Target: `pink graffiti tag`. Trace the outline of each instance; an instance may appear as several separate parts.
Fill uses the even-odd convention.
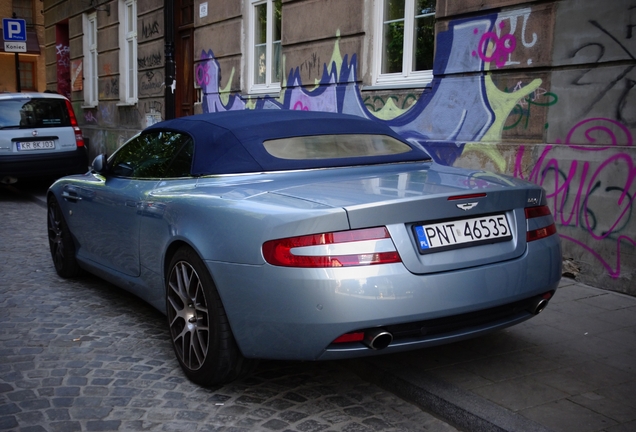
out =
[[[633,146],[633,139],[628,128],[619,122],[605,118],[591,118],[582,121],[575,125],[570,131],[567,136],[564,144],[574,149],[588,151],[602,151],[614,146],[622,145]],[[591,144],[595,144],[597,141],[596,135],[600,133],[605,134],[609,139],[610,145],[598,147],[582,146],[572,144],[578,133],[582,133],[586,140]],[[618,130],[624,134],[622,137],[618,136],[615,131]],[[555,142],[561,143],[560,139]]]
[[[550,157],[551,151],[564,147],[547,145],[527,179],[546,188],[546,197],[550,202],[555,221],[563,227],[582,227],[594,241],[616,240],[616,263],[613,265],[593,248],[593,244],[583,242],[567,235],[560,234],[561,238],[579,245],[588,252],[604,266],[611,278],[620,277],[621,254],[621,243],[630,243],[636,247],[636,239],[617,233],[627,225],[634,207],[636,196],[636,165],[629,154],[620,152],[611,154],[593,170],[590,161],[571,160],[569,168],[563,167],[563,156]],[[581,122],[571,129],[566,139],[567,146],[577,155],[582,151],[591,152],[598,152],[602,150],[611,150],[613,146],[622,145],[633,146],[633,139],[628,129],[611,119],[593,118]],[[570,144],[580,134],[591,143],[595,143],[599,132],[607,135],[612,145],[597,147]],[[514,175],[523,179],[522,162],[523,154],[525,150],[522,145],[516,157]],[[615,197],[615,209],[608,209],[609,197]],[[622,138],[613,132],[617,129],[626,135]]]
[[[293,110],[296,110],[309,111],[309,107],[305,106],[302,101],[297,101],[294,105]]]
[[[472,52],[473,56],[479,55],[480,58],[486,62],[490,62],[494,61],[497,68],[503,67],[506,63],[506,57],[516,49],[516,39],[514,35],[510,34],[499,37],[496,32],[486,32],[481,37],[479,44],[478,50]],[[492,55],[487,54],[489,45],[492,44]],[[499,25],[502,30],[505,25],[502,21]],[[475,29],[473,33],[477,34],[479,30]]]
[[[196,80],[198,85],[202,87],[203,86],[208,86],[210,82],[210,78],[209,73],[210,65],[206,62],[201,64],[201,63],[196,66]]]

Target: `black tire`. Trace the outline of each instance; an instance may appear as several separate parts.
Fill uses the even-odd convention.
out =
[[[251,372],[256,364],[256,360],[244,359],[232,334],[229,322],[216,287],[206,267],[195,251],[188,247],[181,247],[173,256],[168,269],[166,281],[166,305],[168,322],[172,344],[177,358],[186,376],[193,382],[203,386],[211,386],[230,382]]]
[[[66,223],[61,209],[55,197],[52,195],[47,198],[47,219],[48,237],[51,255],[56,272],[60,277],[67,278],[72,278],[78,276],[81,270],[75,256],[75,245],[71,234]]]

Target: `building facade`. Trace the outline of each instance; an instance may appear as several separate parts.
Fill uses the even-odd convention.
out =
[[[631,0],[461,0],[53,0],[44,0],[46,39],[47,89],[63,92],[64,65],[69,64],[70,94],[92,154],[111,153],[142,128],[161,120],[196,113],[243,109],[293,109],[344,112],[387,123],[408,139],[425,147],[437,163],[475,169],[474,188],[480,187],[480,168],[529,180],[544,187],[562,239],[567,273],[591,285],[636,295],[636,204],[636,151],[633,144],[636,128],[636,4]],[[68,58],[59,57],[58,45],[68,42]]]

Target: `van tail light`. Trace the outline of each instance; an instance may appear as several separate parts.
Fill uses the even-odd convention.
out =
[[[301,236],[268,241],[263,244],[263,255],[267,263],[277,266],[291,267],[320,268],[358,266],[394,263],[400,263],[401,259],[395,247],[388,231],[385,227],[372,228]]]
[[[540,228],[527,231],[526,237],[526,241],[529,242],[541,239],[556,234],[556,227],[554,221],[551,224],[545,227]],[[551,216],[551,213],[549,207],[544,205],[544,206],[529,207],[525,208],[525,212],[526,220],[541,217],[547,216]]]
[[[84,139],[80,128],[79,127],[71,102],[66,98],[66,105],[67,109],[70,119],[71,125],[74,130],[76,143],[77,147],[84,147]]]

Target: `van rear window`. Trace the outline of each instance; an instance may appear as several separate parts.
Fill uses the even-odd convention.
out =
[[[29,128],[66,127],[71,125],[67,109],[65,100],[61,99],[35,98],[24,98],[26,99],[0,100],[0,128]]]

